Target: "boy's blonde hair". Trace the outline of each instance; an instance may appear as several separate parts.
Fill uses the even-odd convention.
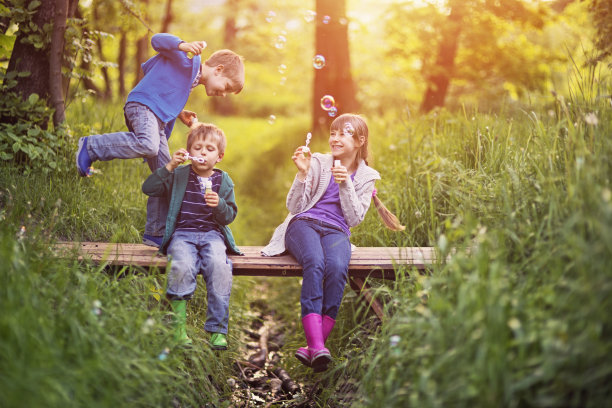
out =
[[[356,156],[355,160],[357,167],[363,159],[367,165],[369,151],[368,147],[369,131],[365,119],[359,115],[355,114],[342,114],[335,119],[331,125],[330,132],[338,131],[343,133],[347,123],[350,123],[354,131],[352,137],[358,145],[361,141],[363,136],[363,142]],[[405,230],[405,226],[401,225],[397,217],[389,210],[385,206],[377,196],[375,189],[372,199],[381,219],[387,228],[396,231],[401,231]]]
[[[228,49],[223,49],[214,52],[204,63],[208,66],[213,68],[223,64],[223,71],[225,76],[231,80],[237,87],[234,91],[234,93],[239,93],[244,86],[244,68],[243,57]]]
[[[198,140],[206,140],[210,136],[214,141],[217,145],[220,154],[224,154],[227,143],[225,134],[222,130],[213,124],[196,122],[194,125],[192,125],[187,138],[187,150],[189,151],[194,142]]]

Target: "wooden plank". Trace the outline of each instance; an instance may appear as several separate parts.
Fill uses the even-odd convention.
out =
[[[389,247],[359,247],[353,252],[349,266],[349,275],[364,278],[368,276],[378,278],[393,279],[395,267],[399,265],[407,265],[422,270],[435,262],[435,252],[433,248],[427,247],[420,248],[404,247],[397,248]],[[167,265],[167,260],[165,256],[159,255],[156,248],[140,244],[89,242],[76,243],[63,241],[56,244],[54,248],[58,256],[67,257],[76,254],[79,260],[90,260],[96,263],[105,263],[118,266],[135,265],[146,267],[158,267],[164,269]],[[262,276],[301,276],[302,271],[301,267],[291,255],[267,257],[261,255],[262,246],[240,246],[244,256],[230,255],[233,266],[233,275]]]
[[[351,276],[349,279],[350,286],[361,299],[366,302],[366,306],[370,307],[378,317],[379,319],[383,320],[384,316],[384,308],[380,302],[371,294],[372,290],[370,286],[364,280],[359,277]]]

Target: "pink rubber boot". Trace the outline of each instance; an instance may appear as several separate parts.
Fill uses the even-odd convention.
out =
[[[309,349],[304,347],[300,347],[295,353],[295,357],[303,364],[309,367],[312,367],[312,357]],[[325,314],[322,318],[322,327],[323,343],[325,343],[331,332],[335,324],[335,320]]]

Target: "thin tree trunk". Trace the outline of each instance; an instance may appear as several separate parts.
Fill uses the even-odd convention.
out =
[[[166,5],[166,9],[164,17],[162,23],[161,30],[160,32],[164,33],[168,33],[170,28],[170,25],[173,20],[172,7],[172,0],[167,0]]]
[[[110,78],[107,67],[103,65],[101,69],[105,85],[105,89],[102,95],[103,99],[107,100],[112,97],[112,86]],[[103,52],[102,40],[99,37],[96,42],[98,50],[99,57],[101,62],[106,62]]]
[[[127,39],[125,31],[122,30],[120,34],[120,38],[118,60],[118,91],[121,98],[124,98],[126,94],[125,79],[127,47]]]
[[[148,33],[142,37],[137,40],[136,45],[136,51],[135,58],[136,62],[135,67],[135,77],[133,85],[134,88],[138,83],[144,76],[144,72],[142,71],[141,64],[145,62],[147,58],[147,49],[149,45],[149,37]]]
[[[445,103],[445,99],[454,69],[454,62],[459,44],[459,38],[461,31],[461,23],[463,19],[464,10],[460,3],[461,0],[451,1],[451,11],[446,23],[442,30],[442,35],[435,64],[427,78],[428,85],[424,95],[420,109],[422,113],[427,113],[435,107],[443,107]]]
[[[62,87],[62,75],[61,70],[64,45],[64,35],[66,28],[66,21],[68,10],[68,0],[55,0],[55,15],[53,21],[53,28],[51,40],[49,60],[49,82],[50,104],[55,110],[53,117],[54,126],[56,127],[65,120],[65,112],[64,99]]]
[[[145,35],[139,38],[136,43],[135,68],[135,77],[133,87],[135,87],[144,75],[144,73],[141,68],[141,64],[145,62],[147,59],[149,43],[149,30]],[[148,19],[146,13],[149,4],[149,0],[142,0],[143,6],[145,11],[142,22],[148,27]]]
[[[325,67],[315,70],[312,106],[312,127],[313,131],[327,132],[333,117],[326,111],[321,108],[321,98],[325,95],[330,95],[334,98],[337,115],[344,113],[354,112],[357,108],[357,102],[355,96],[355,88],[350,69],[350,55],[345,0],[330,1],[326,0],[316,0],[316,15],[315,54],[325,57]]]

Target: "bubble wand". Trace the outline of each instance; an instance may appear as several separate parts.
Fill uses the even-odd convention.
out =
[[[202,164],[206,163],[206,161],[204,158],[200,157],[190,156],[192,155],[187,154],[186,158],[187,160],[191,160],[199,163]]]
[[[309,132],[308,132],[306,137],[306,141],[305,145],[302,149],[303,154],[304,153],[308,153],[310,152],[310,148],[308,146],[312,137],[312,134]]]

